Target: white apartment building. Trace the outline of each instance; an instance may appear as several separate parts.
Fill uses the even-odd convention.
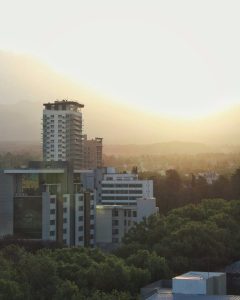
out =
[[[45,103],[43,113],[43,138],[42,136],[43,144],[43,161],[72,161],[74,168],[82,168],[83,164],[83,152],[82,129],[82,114],[81,109],[84,105],[74,101],[61,100],[63,101],[56,101],[52,103]]]
[[[104,249],[110,249],[115,246],[119,244],[124,236],[136,223],[140,223],[143,219],[148,217],[159,212],[156,206],[156,198],[139,198],[134,205],[96,205],[96,245]]]
[[[137,198],[153,198],[153,184],[152,180],[138,180],[138,174],[126,173],[116,173],[116,170],[113,168],[107,168],[107,172],[103,175],[103,179],[101,182],[101,204],[108,205],[137,205]]]

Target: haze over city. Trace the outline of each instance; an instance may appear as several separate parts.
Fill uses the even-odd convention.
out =
[[[237,13],[240,5],[238,1],[152,1],[46,1],[36,2],[24,0],[4,2],[0,11],[1,53],[0,88],[1,120],[6,125],[6,112],[11,110],[13,118],[7,129],[5,125],[1,128],[0,136],[1,140],[39,140],[40,128],[37,121],[41,116],[41,104],[48,99],[73,98],[85,104],[84,117],[87,125],[86,130],[91,135],[103,135],[107,144],[146,143],[163,142],[175,140],[210,143],[237,143],[240,96],[239,80],[240,60],[240,44],[237,38],[240,20]],[[19,132],[29,124],[25,137]],[[114,131],[108,124],[114,124]]]
[[[0,1],[0,300],[195,300],[240,300],[240,78],[240,0],[4,0]]]

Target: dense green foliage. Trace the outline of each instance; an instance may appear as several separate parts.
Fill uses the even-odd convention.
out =
[[[28,165],[29,161],[40,160],[41,158],[40,154],[32,152],[20,153],[12,153],[9,152],[5,153],[0,153],[0,168],[4,169],[5,168],[17,168],[21,167],[26,166]]]
[[[32,299],[36,300],[40,299],[75,300],[81,300],[86,299],[93,300],[101,299],[105,300],[116,299],[123,300],[132,299],[136,299],[139,289],[151,281],[151,277],[158,277],[157,273],[161,265],[167,269],[162,258],[154,257],[157,266],[152,265],[150,269],[140,267],[143,265],[136,266],[138,262],[131,261],[135,257],[129,258],[129,263],[120,258],[109,254],[105,254],[98,250],[79,248],[67,248],[51,250],[45,249],[39,250],[33,254],[15,245],[10,245],[0,251],[0,299]],[[163,277],[165,270],[160,270]],[[154,264],[154,260],[148,262]]]
[[[129,261],[137,261],[132,259],[132,255],[136,256],[136,251],[148,251],[159,257],[164,257],[166,262],[173,274],[178,274],[189,270],[214,271],[221,270],[228,264],[239,259],[240,247],[240,201],[227,201],[218,199],[212,200],[204,200],[198,205],[191,204],[181,208],[173,210],[165,216],[154,216],[135,226],[124,238],[124,245],[116,251],[117,255]]]
[[[220,199],[204,200],[199,204],[192,204],[171,211],[166,215],[153,216],[137,225],[125,236],[123,245],[114,254],[106,254],[97,249],[77,248],[42,249],[31,252],[15,245],[8,245],[0,250],[0,300],[16,299],[43,300],[54,299],[65,300],[108,300],[112,299],[125,300],[137,299],[140,288],[155,280],[172,278],[172,276],[189,270],[214,271],[222,270],[228,264],[239,259],[240,247],[240,201],[227,201]]]
[[[222,175],[215,181],[211,185],[206,182],[205,178],[201,176],[197,178],[193,175],[186,177],[181,176],[176,170],[169,170],[166,172],[166,176],[162,176],[156,173],[152,173],[148,172],[140,174],[140,177],[143,178],[152,179],[154,186],[154,195],[157,201],[157,205],[161,213],[166,213],[171,210],[192,203],[198,204],[203,199],[214,199],[219,198],[227,200],[236,199],[240,199],[240,169],[238,169],[229,177],[227,177]]]
[[[139,166],[139,171],[145,171],[159,174],[161,171],[169,169],[170,167],[178,171],[181,175],[201,172],[205,172],[207,170],[213,170],[220,174],[230,174],[234,172],[234,170],[240,166],[240,154],[238,146],[234,149],[227,148],[223,149],[219,149],[219,152],[212,152],[206,153],[199,151],[195,154],[191,154],[187,151],[179,152],[178,146],[175,151],[166,151],[165,154],[149,154],[146,150],[145,155],[139,155],[136,153],[132,155],[126,153],[121,155],[104,155],[104,161],[106,166],[113,166],[122,171],[126,170],[126,166],[130,171],[135,166]]]

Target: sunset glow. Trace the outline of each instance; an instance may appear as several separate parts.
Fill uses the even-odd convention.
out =
[[[28,0],[18,1],[1,1],[0,22],[1,48],[8,51],[30,55],[39,59],[61,73],[92,90],[111,99],[154,114],[193,118],[208,115],[214,112],[221,111],[230,106],[240,103],[240,87],[239,82],[240,58],[240,44],[237,38],[240,21],[238,13],[240,6],[239,1],[201,1],[195,2],[189,0],[179,1],[112,1],[108,0],[96,1],[72,1],[32,1]]]

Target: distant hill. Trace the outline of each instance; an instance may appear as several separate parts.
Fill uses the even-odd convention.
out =
[[[109,155],[129,156],[152,155],[160,155],[181,154],[188,154],[219,153],[223,153],[240,152],[240,146],[211,145],[201,144],[202,143],[179,142],[169,142],[167,143],[159,143],[144,145],[135,145],[131,144],[127,145],[104,145],[104,154]]]
[[[104,144],[103,150],[104,154],[109,156],[113,155],[118,156],[141,156],[166,155],[174,155],[172,154],[181,155],[191,155],[209,153],[236,153],[240,152],[240,146],[216,145],[208,145],[200,143],[183,142],[173,141],[174,142],[162,143],[158,143],[142,145],[131,144],[123,145],[112,145]],[[28,153],[41,157],[42,153],[41,143],[38,141],[34,142],[28,141],[0,141],[0,153],[5,153],[10,152],[15,154]]]
[[[136,107],[131,107],[100,95],[58,74],[43,64],[31,58],[21,55],[16,55],[0,51],[0,141],[24,141],[40,143],[41,135],[41,128],[42,106],[43,102],[64,98],[75,99],[85,104],[83,111],[84,115],[84,131],[91,137],[98,136],[104,138],[104,144],[120,145],[124,144],[129,146],[106,146],[104,150],[108,153],[126,152],[131,153],[169,153],[192,151],[208,151],[208,145],[214,144],[225,145],[240,145],[240,107],[234,107],[223,113],[219,113],[209,117],[196,120],[178,120],[174,118],[167,118],[141,111]],[[171,141],[189,141],[195,144],[176,144],[172,143],[164,144],[153,144],[157,142],[165,143]],[[136,145],[151,145],[152,146],[133,146]]]
[[[9,141],[0,141],[0,153],[5,153],[9,152],[13,154],[19,154],[28,153],[41,157],[42,153],[41,145],[39,141],[38,142],[20,141],[11,142]]]

